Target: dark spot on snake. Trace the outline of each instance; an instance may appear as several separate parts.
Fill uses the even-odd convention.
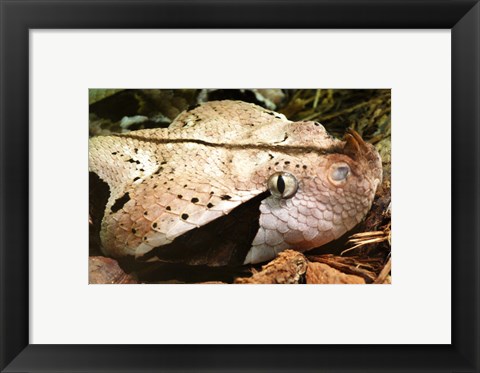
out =
[[[163,161],[162,160],[161,165],[163,165],[167,164],[167,161]]]
[[[125,193],[122,197],[118,198],[112,206],[111,208],[111,212],[114,213],[121,209],[130,199],[129,193]]]
[[[158,186],[156,183],[153,187],[153,189],[156,189]]]
[[[145,211],[144,214],[146,217],[148,215],[148,211]]]
[[[140,179],[140,177],[135,177],[133,180],[134,182]]]
[[[296,164],[295,167],[298,168],[301,166],[298,164]]]
[[[134,148],[134,152],[137,153],[138,153],[138,148]]]
[[[213,195],[214,193],[214,191],[212,191],[211,190],[210,195]]]
[[[154,173],[155,174],[160,174],[161,172],[162,170],[163,172],[163,167],[159,167]]]
[[[147,239],[146,235],[145,237],[144,235],[143,240],[146,241]]]
[[[187,220],[189,216],[188,214],[182,214],[181,217],[183,220]]]
[[[219,198],[221,198],[221,200],[230,200],[232,197],[228,195],[223,195]]]
[[[113,152],[110,154],[115,155],[117,154],[117,152]]]
[[[131,157],[130,159],[125,162],[140,164],[140,161],[136,160],[133,160]]]
[[[301,166],[304,168],[302,169],[307,169],[307,166],[305,165]]]
[[[207,206],[207,208],[210,208],[214,206],[212,203],[208,203]]]
[[[157,223],[156,222],[152,224],[153,229],[154,228],[157,228]]]
[[[144,172],[144,169],[142,168],[138,169],[143,172]]]
[[[183,187],[185,188],[189,186],[187,185],[186,183]]]
[[[131,230],[133,234],[136,234],[136,230],[137,229],[133,228]]]
[[[315,127],[316,126],[320,126],[320,123],[316,122],[314,122]]]
[[[290,161],[285,161],[284,163],[285,165],[289,165],[290,163]]]
[[[282,117],[275,115],[275,118],[280,119],[282,119]]]
[[[278,165],[279,163],[280,162],[275,162],[275,165]]]
[[[166,210],[169,211],[171,211],[171,207],[170,206],[166,206]]]
[[[268,156],[269,154],[270,159],[273,159],[275,157],[273,155],[269,153]]]
[[[183,196],[181,195],[177,195],[177,198],[181,199]]]
[[[199,199],[195,197],[190,200],[192,201],[190,202],[195,203],[199,202]]]

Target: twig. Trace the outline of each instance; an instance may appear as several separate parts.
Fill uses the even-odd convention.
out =
[[[390,272],[391,270],[391,258],[389,258],[389,259],[376,279],[375,278],[374,284],[383,284],[386,278]]]
[[[373,231],[371,232],[364,232],[355,234],[351,236],[347,243],[348,244],[355,244],[354,246],[342,251],[340,254],[342,256],[346,253],[356,249],[357,248],[363,246],[367,244],[375,243],[379,243],[388,240],[390,243],[390,231]]]
[[[316,92],[315,99],[313,104],[313,108],[316,109],[321,93],[321,89],[317,89]]]
[[[351,263],[351,264],[339,262],[339,260],[346,260],[350,258],[348,258],[321,256],[308,256],[308,259],[313,262],[318,262],[327,264],[332,267],[347,274],[351,274],[363,277],[368,283],[372,283],[376,277],[375,273],[366,269],[359,268],[358,265],[365,266],[365,264],[359,263]]]

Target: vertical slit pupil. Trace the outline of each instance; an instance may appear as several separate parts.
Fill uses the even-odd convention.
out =
[[[283,194],[285,190],[285,182],[282,176],[280,175],[279,174],[277,181],[277,188],[280,193]]]

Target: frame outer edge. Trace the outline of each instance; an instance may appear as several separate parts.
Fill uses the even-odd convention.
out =
[[[480,218],[480,201],[479,197],[480,185],[480,108],[480,3],[478,3],[452,28],[452,124],[456,125],[452,130],[452,187],[452,233],[452,248],[458,251],[452,253],[452,276],[455,280],[452,287],[452,343],[459,353],[465,357],[477,372],[480,368],[479,352],[480,298],[480,238]]]
[[[0,66],[0,106],[1,119],[0,128],[0,194],[1,294],[1,330],[0,369],[7,371],[38,371],[39,367],[55,369],[55,346],[28,346],[28,237],[26,233],[28,226],[28,199],[18,197],[28,195],[28,114],[23,105],[28,101],[28,27],[52,28],[67,25],[71,16],[73,25],[94,26],[108,18],[95,13],[93,22],[71,14],[63,18],[50,12],[28,13],[40,5],[49,3],[51,8],[61,3],[41,1],[12,3],[0,0],[0,21],[1,25]],[[478,168],[479,122],[479,34],[480,10],[478,2],[468,1],[450,2],[456,14],[476,4],[456,25],[452,32],[452,55],[462,61],[461,66],[452,59],[452,118],[455,124],[467,120],[460,130],[471,131],[463,135],[452,136],[452,145],[457,149],[465,149],[467,154],[456,153],[452,163],[452,179],[461,183],[462,188],[451,187],[457,206],[452,204],[452,211],[459,220],[452,222],[452,227],[458,230],[453,245],[460,248],[465,245],[467,254],[453,255],[452,272],[457,280],[452,299],[454,324],[452,340],[457,351],[478,369],[479,365],[478,348],[479,316],[479,265],[478,242],[479,202],[478,198],[479,172]],[[465,361],[457,361],[458,369],[466,371]],[[61,7],[64,15],[70,4],[67,0]],[[83,1],[86,8],[94,8],[94,2]],[[437,27],[452,27],[438,20]],[[413,26],[426,16],[421,12]],[[46,354],[36,355],[27,353],[40,350]],[[122,21],[117,17],[111,24],[119,25]],[[463,103],[454,97],[471,98]],[[403,25],[407,28],[413,27],[404,20]],[[95,370],[108,370],[97,365]],[[464,218],[461,211],[468,211]],[[54,359],[44,361],[49,356]],[[10,119],[8,127],[4,124]],[[459,233],[465,233],[464,239]],[[70,366],[69,371],[76,370]]]
[[[0,132],[1,149],[0,190],[1,205],[0,220],[1,290],[0,322],[2,332],[0,336],[0,369],[2,369],[28,346],[29,320],[29,264],[28,259],[29,237],[29,144],[28,107],[24,106],[29,102],[29,57],[28,28],[23,15],[9,12],[11,3],[0,2],[1,21],[1,70],[0,111],[1,115]]]
[[[85,28],[106,29],[138,28],[142,29],[163,28],[221,28],[234,29],[238,28],[257,29],[313,29],[317,28],[340,29],[370,29],[375,28],[396,29],[400,28],[427,29],[450,28],[474,6],[478,0],[142,0],[141,2],[133,0],[1,0],[10,7],[9,13],[20,17],[30,28],[43,29],[81,29]],[[128,11],[128,19],[124,16]]]

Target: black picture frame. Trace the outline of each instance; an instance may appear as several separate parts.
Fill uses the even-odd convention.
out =
[[[1,207],[1,301],[0,367],[2,372],[33,372],[60,371],[64,372],[151,371],[337,371],[370,371],[389,372],[397,371],[480,372],[479,348],[479,278],[479,196],[480,6],[477,0],[423,0],[419,1],[375,0],[258,0],[198,0],[94,1],[0,0],[1,46],[1,109],[1,177],[0,181]],[[144,345],[33,345],[29,343],[29,129],[29,29],[54,29],[189,28],[255,28],[288,29],[292,28],[373,29],[451,29],[452,42],[452,343],[448,345]],[[303,325],[295,325],[301,342]]]

